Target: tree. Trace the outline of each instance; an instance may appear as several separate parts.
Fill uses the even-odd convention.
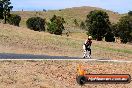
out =
[[[111,32],[107,32],[105,36],[105,41],[108,42],[115,42],[114,34]]]
[[[0,19],[4,19],[3,12],[3,4],[1,0],[0,2]]]
[[[11,4],[10,0],[2,0],[0,1],[1,5],[1,9],[3,9],[3,10],[4,23],[6,23],[6,21],[9,15],[10,15],[10,11],[12,10],[13,6],[10,6]]]
[[[117,24],[118,26],[118,32],[117,32],[120,38],[122,43],[132,42],[132,16],[128,15],[126,16],[121,17],[121,18]]]
[[[92,35],[93,38],[96,39],[98,40],[96,41],[101,41],[103,37],[104,37],[107,32],[107,30],[108,32],[110,28],[109,24],[110,25],[109,17],[107,13],[101,10],[95,10],[93,11],[92,11],[87,15],[86,20],[86,26],[89,34]]]
[[[119,38],[119,34],[118,34],[120,30],[118,28],[118,24],[117,23],[115,24],[114,22],[113,25],[112,23],[110,27],[112,28],[110,28],[111,30],[115,37]]]
[[[39,17],[32,17],[30,18],[29,18],[26,22],[27,27],[31,29],[31,30],[38,31],[45,31],[45,19],[43,19]]]
[[[48,26],[47,31],[48,29],[48,32],[52,34],[61,35],[63,30],[65,30],[64,26],[62,25],[65,23],[64,18],[63,18],[59,16],[54,15],[50,20],[50,21],[47,26]]]

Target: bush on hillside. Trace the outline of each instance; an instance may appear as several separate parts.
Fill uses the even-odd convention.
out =
[[[14,14],[10,14],[10,15],[7,20],[8,23],[15,26],[19,26],[20,20],[21,22],[21,17],[18,15]]]
[[[48,26],[47,31],[48,29],[48,32],[52,34],[61,35],[64,29],[63,23],[64,24],[65,23],[64,18],[63,18],[59,16],[54,15],[50,20],[52,22],[49,22],[47,26]]]
[[[43,19],[39,17],[33,17],[29,18],[26,22],[27,27],[32,30],[37,31],[45,31],[45,19]]]
[[[76,27],[79,27],[79,23],[78,23],[77,19],[74,19],[74,23]]]

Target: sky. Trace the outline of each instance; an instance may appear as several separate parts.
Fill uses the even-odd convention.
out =
[[[13,9],[14,11],[23,10],[21,9],[26,10],[32,10],[30,11],[36,10],[40,10],[42,11],[43,9],[50,10],[55,10],[69,8],[74,7],[89,6],[93,7],[97,7],[109,10],[120,13],[126,13],[131,10],[132,10],[132,0],[11,0],[13,7]]]

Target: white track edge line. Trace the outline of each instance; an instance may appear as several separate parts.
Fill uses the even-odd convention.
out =
[[[25,60],[29,60],[40,61],[44,60],[42,61],[46,60],[45,61],[49,60],[54,61],[52,60],[56,60],[60,61],[58,60],[63,61],[90,61],[103,62],[112,62],[125,63],[132,63],[132,61],[122,60],[107,60],[93,59],[0,59],[0,61],[12,60],[16,61],[14,60],[18,61],[19,60],[20,61]]]

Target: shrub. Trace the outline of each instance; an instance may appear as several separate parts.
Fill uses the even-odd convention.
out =
[[[114,34],[110,32],[108,32],[105,36],[105,41],[108,42],[115,42]]]
[[[45,31],[45,19],[43,19],[39,17],[33,17],[29,18],[26,22],[27,27],[32,30],[37,31]]]
[[[65,23],[64,18],[63,18],[59,16],[54,15],[50,20],[52,22],[49,22],[47,26],[48,26],[47,31],[48,29],[48,32],[52,34],[61,35],[63,30],[64,30],[64,28],[63,24]]]
[[[14,14],[10,14],[7,20],[9,24],[16,26],[19,26],[20,20],[21,22],[21,17],[18,15]]]
[[[74,19],[74,23],[76,27],[79,27],[79,23],[78,23],[77,19]]]
[[[48,23],[48,29],[47,29],[49,33],[54,34],[54,32],[57,28],[56,29],[57,25],[55,22],[50,22],[52,23]]]

